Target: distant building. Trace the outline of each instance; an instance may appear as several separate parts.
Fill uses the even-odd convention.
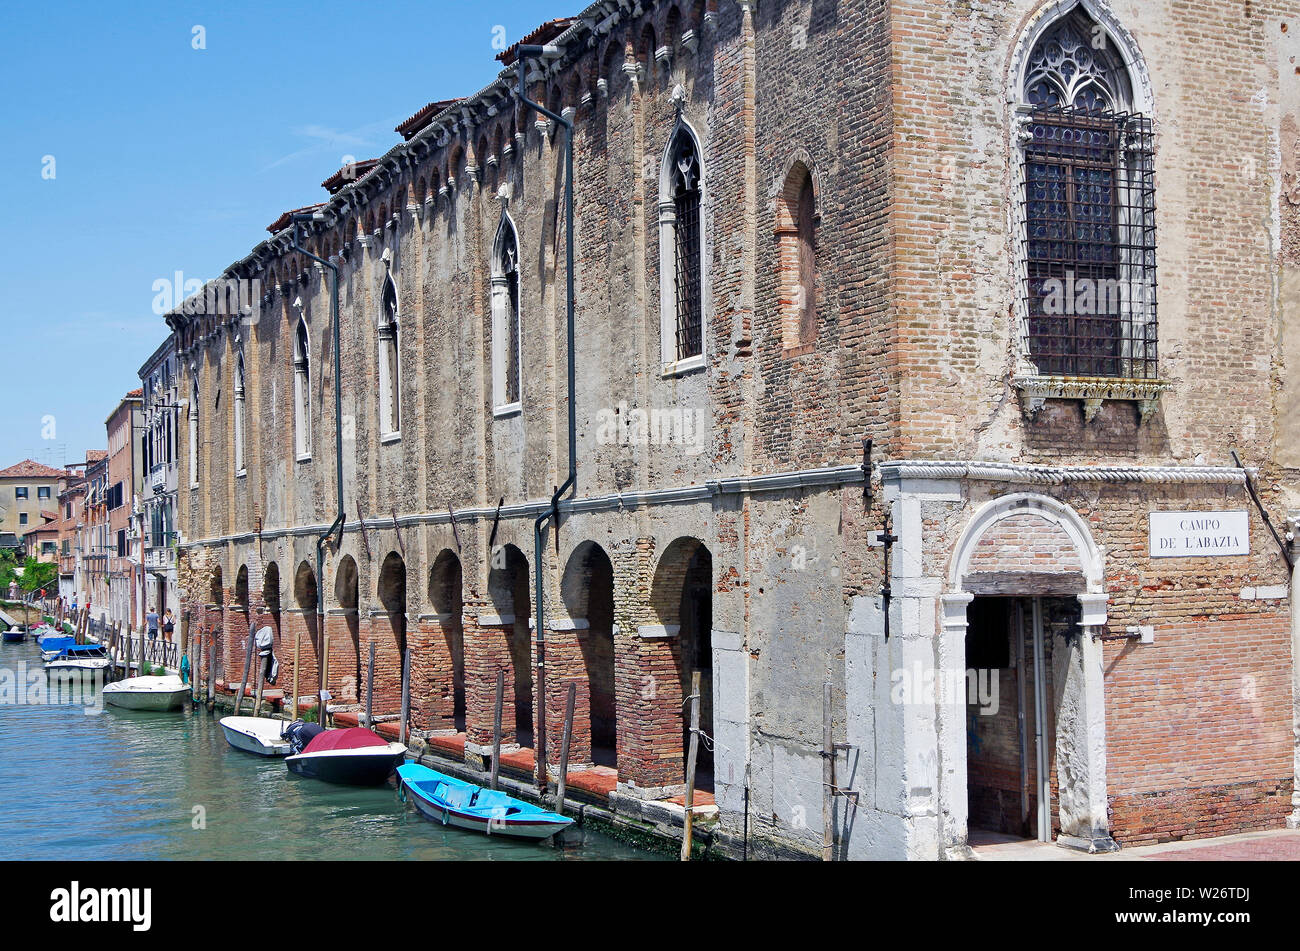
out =
[[[141,431],[143,464],[141,492],[141,517],[143,560],[143,595],[145,608],[153,606],[160,615],[169,607],[178,614],[179,606],[177,591],[175,514],[178,470],[176,449],[177,405],[177,367],[174,336],[169,336],[140,368],[139,375],[143,385],[143,427]]]
[[[104,607],[108,602],[108,563],[107,450],[89,450],[86,459],[85,495],[83,502],[83,520],[77,531],[76,547],[79,557],[74,584],[80,605],[96,605],[95,617],[106,613]]]
[[[47,521],[41,517],[42,510],[52,512],[60,489],[60,481],[66,477],[65,470],[55,469],[28,459],[0,471],[0,548],[26,549],[25,536],[34,529],[42,527]]]
[[[79,593],[76,582],[81,553],[79,542],[79,532],[84,519],[86,485],[83,462],[70,465],[66,483],[58,499],[59,512],[58,553],[59,573],[58,594],[69,606]],[[84,597],[77,599],[79,604],[84,603]]]
[[[106,499],[108,518],[108,618],[136,628],[142,625],[144,612],[140,604],[141,561],[140,557],[139,512],[140,475],[142,470],[141,445],[138,435],[142,428],[142,389],[136,389],[126,395],[106,421],[108,444]]]

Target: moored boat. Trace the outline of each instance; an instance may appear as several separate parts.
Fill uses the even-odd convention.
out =
[[[58,635],[49,634],[38,636],[36,640],[43,660],[48,661],[55,659],[63,649],[76,644],[76,637],[69,635]]]
[[[233,748],[264,756],[287,756],[290,752],[290,742],[284,736],[285,721],[262,717],[244,717],[228,716],[219,721],[228,742]]]
[[[185,697],[189,694],[191,688],[175,675],[143,676],[129,678],[104,686],[101,692],[106,703],[126,709],[146,711],[170,711],[182,708]]]
[[[51,659],[46,662],[45,667],[47,671],[73,670],[86,671],[103,670],[109,666],[110,661],[103,645],[95,644],[80,645],[72,644],[64,647]]]
[[[405,763],[397,768],[399,789],[423,816],[433,821],[467,830],[533,840],[547,839],[571,825],[573,820],[497,790],[490,790],[436,771],[416,763]]]
[[[20,625],[9,628],[4,631],[2,636],[4,642],[21,642],[25,640],[26,636],[26,630]]]
[[[343,729],[323,730],[317,725],[295,721],[285,732],[292,749],[286,760],[289,769],[296,774],[329,782],[348,785],[377,785],[383,783],[405,756],[406,747],[400,743],[387,741],[370,730],[361,727]]]

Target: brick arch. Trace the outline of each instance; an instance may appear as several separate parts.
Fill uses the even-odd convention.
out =
[[[358,700],[361,682],[360,655],[359,569],[355,560],[349,553],[339,559],[335,572],[334,596],[340,610],[331,612],[327,622],[331,648],[330,668],[340,674],[341,699],[346,702]]]
[[[1079,583],[1076,593],[1101,592],[1104,567],[1102,553],[1096,546],[1086,523],[1071,507],[1049,497],[1034,493],[1016,493],[997,498],[985,504],[974,516],[963,531],[955,547],[949,570],[949,589],[954,592],[966,591],[967,578],[975,574],[1015,569],[1024,574],[1027,556],[1034,575],[1078,575]]]
[[[777,244],[778,274],[777,298],[782,346],[786,350],[814,343],[817,333],[817,310],[819,275],[817,237],[821,221],[821,188],[815,165],[807,154],[801,149],[790,165],[777,199],[774,232]]]
[[[442,549],[429,569],[428,592],[429,602],[436,614],[441,640],[430,639],[427,652],[431,663],[417,663],[413,671],[412,695],[417,698],[417,719],[427,722],[435,729],[454,729],[457,733],[466,731],[466,688],[465,675],[463,566],[458,555],[450,549]]]
[[[575,548],[567,561],[560,585],[560,595],[569,620],[557,625],[550,634],[553,649],[547,664],[555,670],[556,690],[548,691],[549,711],[553,711],[557,742],[564,712],[559,705],[570,683],[575,685],[574,754],[580,762],[590,761],[600,765],[616,767],[618,756],[617,722],[616,653],[614,640],[615,588],[613,563],[605,550],[594,541],[584,541]]]

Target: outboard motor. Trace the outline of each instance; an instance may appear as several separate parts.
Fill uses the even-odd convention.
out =
[[[289,741],[290,755],[299,755],[311,741],[324,730],[319,724],[311,723],[300,720],[296,720],[283,730],[283,738]]]
[[[255,642],[259,657],[259,663],[263,663],[263,679],[267,684],[275,685],[278,677],[279,663],[273,652],[274,638],[274,630],[267,625],[256,631]]]

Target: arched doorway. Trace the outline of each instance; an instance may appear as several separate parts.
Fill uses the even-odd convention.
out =
[[[273,561],[267,564],[264,570],[262,596],[269,618],[269,622],[273,628],[278,642],[280,637],[281,627],[281,600],[280,577],[278,564]]]
[[[306,634],[308,645],[298,645],[297,653],[299,660],[299,683],[307,693],[324,689],[325,685],[321,682],[319,596],[316,573],[305,559],[299,565],[295,572],[294,583],[294,597],[300,619],[299,631]]]
[[[529,620],[531,613],[528,560],[515,545],[504,545],[493,553],[488,580],[489,597],[499,620],[499,625],[505,640],[503,661],[508,665],[511,677],[507,677],[507,690],[512,688],[515,738],[519,746],[531,748],[534,744],[532,653]]]
[[[616,768],[618,752],[617,735],[617,703],[615,685],[615,657],[613,635],[614,613],[614,579],[612,563],[603,549],[595,542],[583,542],[570,557],[561,582],[561,597],[568,615],[575,625],[575,633],[585,675],[591,755],[593,764]]]
[[[359,579],[358,567],[351,555],[345,555],[339,560],[335,582],[335,598],[342,613],[344,630],[338,635],[345,637],[349,650],[340,652],[347,658],[341,670],[342,680],[340,687],[341,699],[345,702],[357,702],[360,697],[360,685],[362,681],[360,654]]]
[[[709,737],[713,736],[712,629],[712,600],[713,586],[711,553],[705,544],[696,538],[679,538],[667,547],[656,570],[652,591],[652,602],[666,632],[675,635],[673,655],[683,700],[689,698],[692,676],[696,670],[700,673],[700,730]],[[702,740],[697,747],[696,772],[696,789],[713,791],[713,753]],[[681,730],[683,757],[683,777],[689,741],[690,703],[683,703],[681,710]]]
[[[990,841],[990,834],[1063,841],[1095,852],[1116,848],[1108,833],[1104,772],[1105,746],[1101,652],[1092,635],[1105,623],[1106,595],[1101,592],[1102,562],[1086,524],[1069,506],[1045,496],[1020,492],[986,502],[964,530],[955,549],[949,573],[950,593],[943,597],[945,649],[941,653],[961,666],[935,672],[949,703],[963,707],[964,717],[940,718],[940,747],[959,751],[959,779],[944,807],[948,844]],[[945,739],[944,732],[954,722],[965,726],[964,740]]]
[[[466,711],[463,612],[463,579],[460,559],[450,549],[444,549],[437,557],[430,571],[429,584],[429,599],[437,615],[445,642],[446,655],[450,660],[451,715],[454,728],[462,734],[466,729]],[[434,684],[440,696],[445,688],[444,684]]]

